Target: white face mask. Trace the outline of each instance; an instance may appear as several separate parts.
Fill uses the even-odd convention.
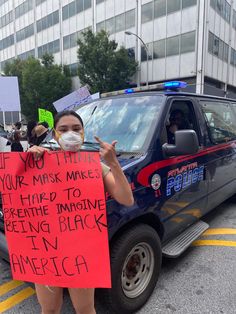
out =
[[[79,133],[72,131],[68,131],[64,133],[59,137],[58,142],[62,149],[66,151],[76,152],[79,151],[83,143],[83,136]]]

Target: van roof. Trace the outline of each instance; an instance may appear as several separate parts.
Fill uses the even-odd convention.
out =
[[[187,82],[181,81],[168,81],[166,82],[159,83],[130,88],[110,92],[106,92],[101,94],[101,98],[107,98],[121,96],[126,96],[126,98],[128,94],[130,96],[145,95],[154,95],[177,96],[200,97],[202,98],[215,99],[217,99],[226,101],[236,101],[236,99],[234,99],[223,97],[211,95],[197,94],[196,93],[184,92],[183,89],[184,89],[188,86]]]
[[[116,97],[122,98],[142,96],[153,95],[174,96],[181,96],[192,97],[197,98],[195,97],[201,98],[216,99],[224,101],[227,101],[236,102],[236,99],[223,97],[211,95],[203,94],[199,94],[187,92],[177,91],[170,91],[167,90],[163,91],[143,91],[127,94],[123,94],[103,96],[102,99],[111,98],[118,98]]]

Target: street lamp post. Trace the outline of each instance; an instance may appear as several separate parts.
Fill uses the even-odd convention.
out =
[[[125,34],[128,35],[133,35],[137,37],[142,43],[145,48],[146,52],[147,60],[147,71],[146,82],[146,86],[148,86],[148,80],[149,74],[148,65],[149,55],[149,51],[147,46],[144,41],[143,41],[141,37],[134,33],[129,31],[125,31]]]

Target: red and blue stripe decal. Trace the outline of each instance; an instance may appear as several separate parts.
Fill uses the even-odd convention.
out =
[[[143,186],[150,187],[149,180],[150,175],[151,175],[158,170],[162,169],[168,166],[170,166],[184,162],[190,160],[206,155],[219,151],[224,150],[230,148],[235,149],[235,155],[236,153],[236,141],[231,142],[217,145],[211,147],[203,148],[197,153],[193,155],[180,156],[176,157],[172,157],[168,159],[160,161],[155,162],[149,165],[144,168],[138,173],[137,178],[138,183],[142,185]]]

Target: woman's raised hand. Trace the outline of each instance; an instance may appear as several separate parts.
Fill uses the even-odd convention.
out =
[[[103,160],[104,158],[104,160],[108,166],[112,166],[113,164],[117,164],[118,162],[117,158],[116,157],[115,145],[117,144],[117,141],[114,141],[110,144],[106,142],[103,142],[98,136],[94,136],[95,140],[100,144],[100,155]]]

